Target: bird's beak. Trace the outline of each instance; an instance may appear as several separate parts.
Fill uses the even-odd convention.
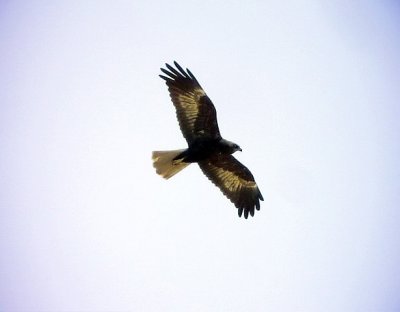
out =
[[[238,150],[241,152],[242,152],[242,148],[241,150],[240,146]]]

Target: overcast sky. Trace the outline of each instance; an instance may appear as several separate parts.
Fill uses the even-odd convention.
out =
[[[400,143],[400,4],[396,1],[111,1],[1,1],[0,10],[0,311],[399,311],[400,307]],[[238,218],[236,208],[206,179],[195,163],[168,181],[155,174],[150,151],[185,147],[165,84],[158,76],[160,67],[175,60],[192,71],[216,106],[222,136],[241,145],[243,152],[234,155],[252,171],[265,199],[253,219]]]

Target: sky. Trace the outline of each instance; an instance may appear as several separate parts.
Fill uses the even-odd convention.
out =
[[[400,258],[400,104],[400,4],[396,1],[179,1],[32,1],[0,1],[0,311],[400,311]],[[252,171],[264,197],[260,210],[250,219],[238,218],[236,208],[205,178],[195,163],[166,182],[152,168],[151,151],[186,148],[165,83],[158,77],[160,67],[175,60],[191,70],[216,106],[222,136],[241,145],[243,152],[234,155]]]

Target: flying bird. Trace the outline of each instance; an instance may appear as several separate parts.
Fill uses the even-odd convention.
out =
[[[260,210],[260,201],[263,197],[250,170],[238,161],[232,154],[237,151],[243,151],[238,145],[222,138],[218,127],[216,110],[212,102],[189,69],[184,70],[178,63],[174,62],[175,68],[166,63],[166,69],[160,68],[165,75],[158,75],[165,81],[175,108],[181,131],[188,144],[188,148],[184,149],[165,151],[154,151],[152,155],[153,165],[156,169],[156,172],[164,178],[168,179],[192,163],[197,163],[203,172],[237,208],[239,217],[243,215],[247,219],[248,215],[254,216],[255,209]]]

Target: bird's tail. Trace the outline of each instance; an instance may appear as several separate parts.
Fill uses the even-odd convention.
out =
[[[182,159],[173,160],[173,159],[186,149],[179,149],[181,150],[161,151],[153,151],[152,154],[153,165],[156,169],[157,174],[161,175],[163,178],[168,179],[189,165],[190,163],[183,162]]]

